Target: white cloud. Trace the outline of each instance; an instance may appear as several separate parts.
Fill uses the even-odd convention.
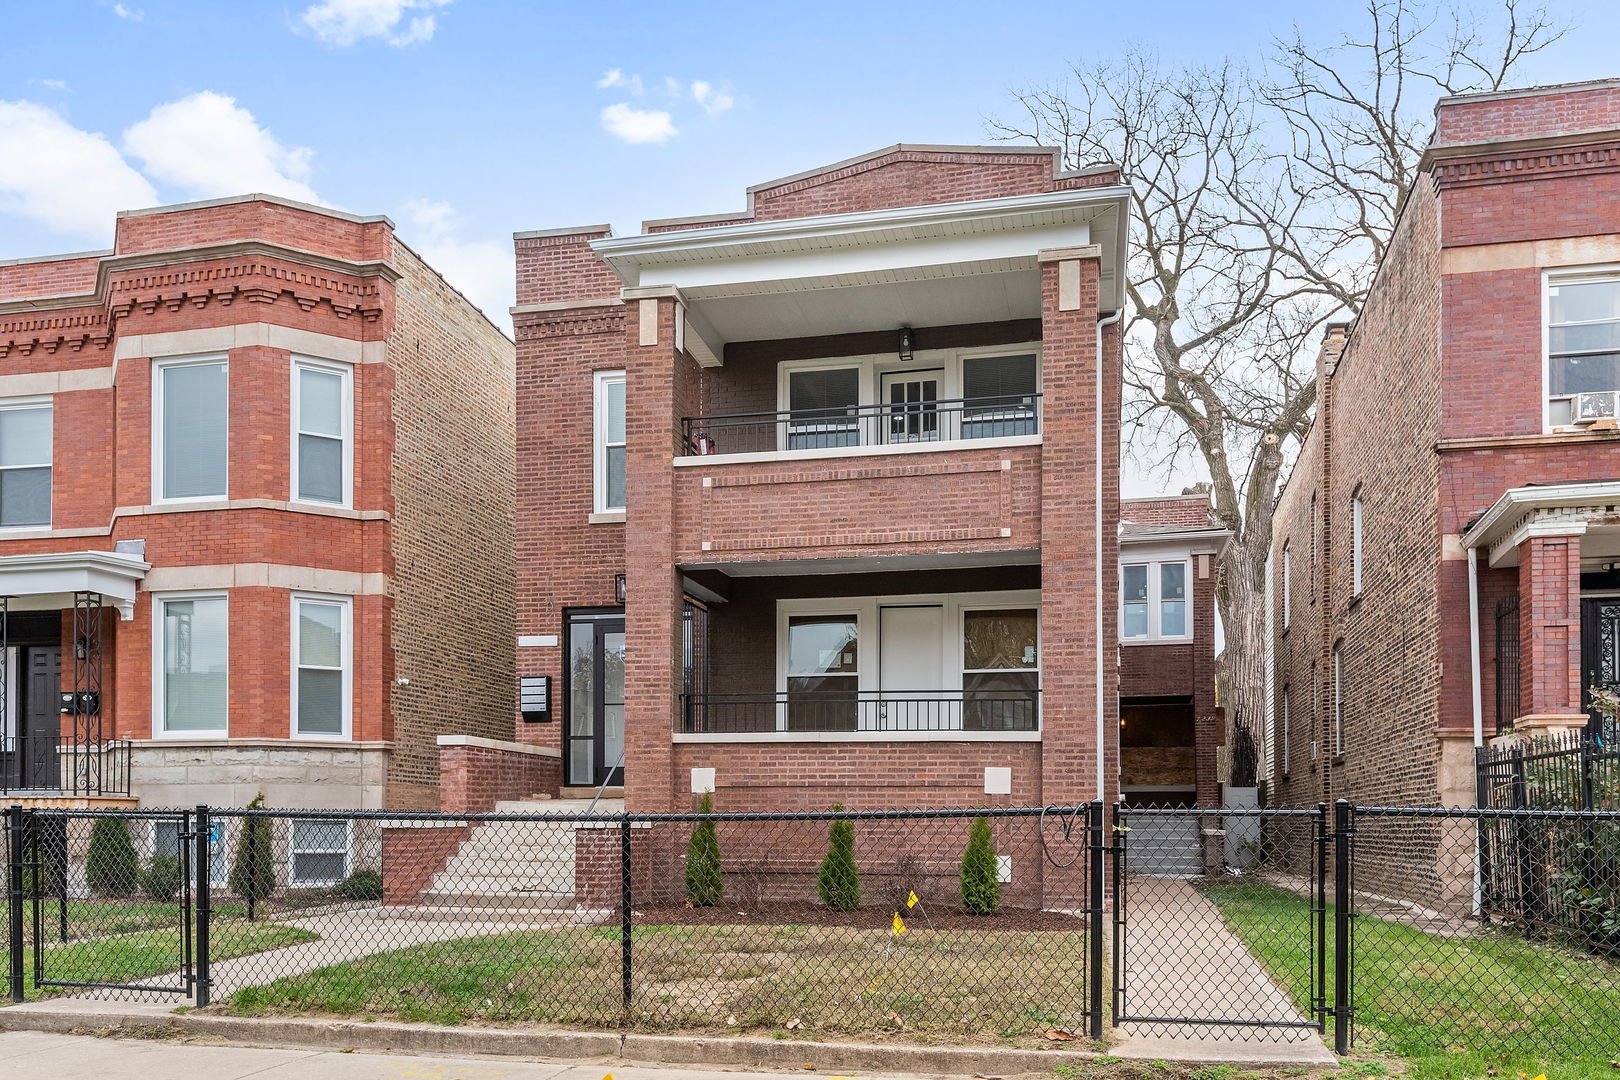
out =
[[[56,112],[36,103],[0,101],[0,211],[27,217],[51,229],[104,242],[110,236],[117,211],[152,206],[160,200],[151,185],[130,166],[104,136],[76,128]]]
[[[618,103],[604,108],[601,113],[601,122],[606,131],[625,142],[636,144],[643,143],[661,143],[678,134],[669,112],[661,110],[648,110],[638,109],[626,103]]]
[[[64,92],[69,90],[69,86],[67,82],[61,79],[49,78],[29,79],[30,84],[40,85],[50,89]]]
[[[643,83],[639,75],[626,76],[620,68],[613,68],[606,72],[596,83],[598,88],[624,88],[634,95],[641,96],[644,92]]]
[[[112,9],[115,15],[120,18],[132,21],[141,21],[144,17],[144,12],[140,10],[128,8],[123,3],[115,3]]]
[[[498,326],[510,330],[509,308],[515,295],[515,263],[509,244],[502,242],[468,240],[461,236],[462,226],[459,216],[451,204],[437,200],[413,199],[404,205],[401,239],[415,250],[452,285],[473,301]]]
[[[715,90],[709,82],[702,80],[695,80],[689,85],[692,99],[710,116],[716,116],[732,108],[735,102],[733,95],[723,91]]]
[[[153,109],[148,117],[123,132],[123,150],[140,161],[145,172],[155,180],[180,188],[188,198],[205,198],[262,192],[308,202],[321,201],[307,182],[313,149],[285,146],[232,98],[213,91],[203,91]]]
[[[453,0],[321,0],[305,9],[299,20],[322,42],[338,46],[349,46],[364,38],[379,38],[396,47],[403,47],[430,40],[436,29],[435,10],[447,6]]]

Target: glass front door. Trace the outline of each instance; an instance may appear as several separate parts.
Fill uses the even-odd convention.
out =
[[[1583,598],[1582,609],[1583,699],[1592,686],[1620,690],[1620,597]],[[1603,717],[1596,709],[1588,709],[1589,731],[1607,745],[1620,734],[1613,730],[1605,730]]]
[[[885,438],[890,444],[940,440],[939,390],[941,370],[912,372],[892,372],[881,375],[883,399],[885,403]]]
[[[568,628],[567,712],[564,750],[568,784],[578,786],[621,785],[623,781],[624,747],[624,659],[625,625],[623,612],[571,613]]]

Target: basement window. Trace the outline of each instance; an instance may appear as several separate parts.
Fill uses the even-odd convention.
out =
[[[331,887],[347,878],[350,855],[349,821],[344,819],[294,819],[289,822],[289,884],[295,887]]]

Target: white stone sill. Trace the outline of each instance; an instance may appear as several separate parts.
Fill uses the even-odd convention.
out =
[[[780,462],[925,453],[957,452],[979,449],[997,449],[1022,446],[1040,446],[1043,438],[1037,434],[990,439],[972,439],[906,444],[880,444],[864,446],[741,453],[677,456],[672,460],[676,468],[703,467],[717,468],[725,465],[767,462]]]
[[[394,745],[392,741],[353,741],[337,739],[235,739],[222,736],[213,738],[153,738],[128,740],[134,749],[179,749],[194,748],[255,749],[332,749],[355,750],[389,750]]]
[[[672,741],[677,744],[804,743],[957,743],[970,742],[987,743],[996,742],[1039,743],[1043,737],[1040,731],[971,732],[957,731],[920,732],[908,731],[842,731],[836,732],[683,733],[672,733]]]
[[[437,736],[437,745],[441,747],[453,746],[475,747],[513,753],[556,758],[560,759],[561,755],[560,749],[506,741],[495,740],[477,736],[449,734]]]

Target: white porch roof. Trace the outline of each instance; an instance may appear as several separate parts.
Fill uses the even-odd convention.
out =
[[[1520,544],[1535,536],[1580,536],[1582,561],[1620,560],[1620,480],[1539,486],[1528,486],[1508,490],[1461,535],[1463,549],[1482,548],[1491,567],[1518,566]]]
[[[133,555],[101,551],[0,556],[0,596],[9,597],[9,609],[13,611],[55,610],[73,607],[75,592],[100,593],[105,604],[117,607],[122,620],[131,620],[140,583],[151,568],[150,564]]]

